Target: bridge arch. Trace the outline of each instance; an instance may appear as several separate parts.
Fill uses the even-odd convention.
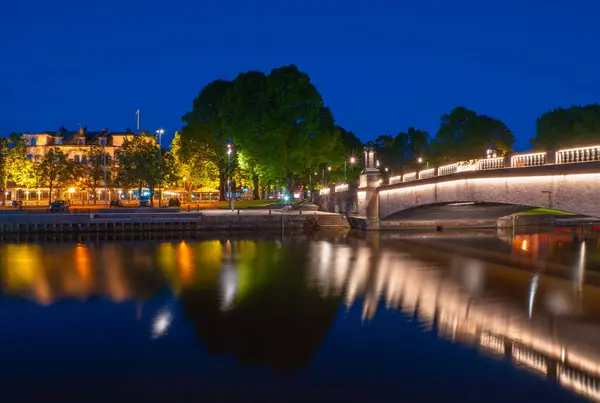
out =
[[[463,175],[436,177],[420,183],[411,182],[379,188],[379,215],[380,219],[401,211],[419,206],[435,204],[471,202],[483,202],[547,208],[562,210],[578,214],[600,217],[600,173],[568,173],[560,174],[556,171],[549,174],[540,174],[539,170],[526,172],[524,168],[518,175],[507,175],[500,170],[483,174],[475,172]]]

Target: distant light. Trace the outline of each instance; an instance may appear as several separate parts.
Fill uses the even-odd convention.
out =
[[[71,187],[72,188],[69,188],[68,192],[71,193],[75,193],[75,188]]]
[[[315,171],[314,175],[318,175],[317,171],[316,173]]]
[[[418,163],[422,163],[423,161],[423,160],[420,156],[417,160]]]
[[[230,147],[227,152],[228,155],[231,155],[232,151]]]
[[[388,172],[388,168],[386,166],[385,171],[386,172]]]
[[[332,171],[330,170],[332,169],[329,165],[328,170],[328,171]]]
[[[165,335],[167,331],[171,324],[173,315],[169,309],[163,308],[155,317],[152,324],[151,333],[153,339],[159,338]]]
[[[294,193],[294,198],[299,199],[300,198],[300,194],[298,193]]]
[[[355,157],[351,157],[350,159],[350,163],[353,164],[356,162],[356,158]]]
[[[283,197],[284,201],[288,201],[289,200],[289,196],[287,195],[286,195]]]

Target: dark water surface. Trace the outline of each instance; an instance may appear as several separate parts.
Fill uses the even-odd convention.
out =
[[[301,235],[284,239],[274,237],[176,241],[0,244],[0,401],[5,402],[358,402],[558,402],[600,400],[600,251],[597,238],[568,230],[544,234],[505,235],[494,232],[432,235],[362,234]]]

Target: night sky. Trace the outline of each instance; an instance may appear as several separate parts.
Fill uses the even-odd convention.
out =
[[[0,0],[0,133],[54,130],[61,125],[74,130],[81,124],[95,130],[105,127],[114,131],[136,127],[135,110],[141,109],[142,130],[154,130],[162,125],[170,136],[181,126],[180,117],[191,108],[192,100],[205,84],[216,78],[232,79],[240,71],[269,69],[293,63],[309,74],[331,108],[338,123],[364,140],[415,126],[436,133],[440,116],[459,104],[503,120],[517,135],[516,150],[527,149],[535,130],[535,117],[554,107],[599,102],[600,92],[600,0],[447,0],[384,1],[378,0],[161,1],[153,0],[60,1],[36,0],[22,1]]]

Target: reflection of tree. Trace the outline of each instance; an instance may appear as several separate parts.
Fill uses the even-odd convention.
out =
[[[225,312],[221,310],[221,295],[218,290],[203,288],[184,289],[181,299],[185,313],[194,324],[198,338],[202,340],[207,350],[214,353],[233,354],[244,364],[268,364],[281,371],[293,371],[302,369],[311,361],[333,321],[338,307],[338,298],[323,298],[307,282],[307,251],[303,248],[289,248],[276,250],[274,244],[261,243],[252,248],[253,257],[250,262],[244,258],[244,247],[239,251],[240,261],[245,263],[246,269],[250,268],[254,275],[249,275],[243,298],[239,298],[231,309]]]

